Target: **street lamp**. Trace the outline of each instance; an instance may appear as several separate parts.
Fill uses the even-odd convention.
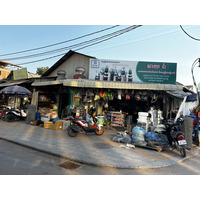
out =
[[[198,67],[200,67],[200,58],[197,58],[194,62],[191,69],[192,76],[194,85],[196,87],[197,93],[197,101],[198,105],[197,103],[197,109],[199,106],[199,93],[198,89],[194,76],[193,71],[196,64],[198,64]]]
[[[199,68],[200,66],[200,58],[197,58],[194,62],[191,69],[193,81],[194,83],[195,88],[196,86],[197,94],[197,106],[196,106],[199,111],[199,91],[197,86],[196,83],[193,72],[195,66],[197,63]],[[197,114],[195,110],[196,121],[197,123],[196,127],[197,125],[197,129],[195,135],[195,139],[197,142],[197,146],[199,146],[199,139],[197,139],[199,136],[199,121],[198,112]]]

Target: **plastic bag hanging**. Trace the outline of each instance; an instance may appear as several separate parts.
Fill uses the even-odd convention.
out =
[[[122,90],[118,90],[118,99],[121,100],[122,94]]]

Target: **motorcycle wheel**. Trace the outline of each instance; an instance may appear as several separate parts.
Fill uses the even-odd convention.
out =
[[[7,115],[4,113],[1,118],[3,121],[7,121]]]
[[[104,131],[103,127],[100,127],[100,129],[96,128],[95,130],[95,134],[100,136],[101,135],[105,132]]]
[[[11,122],[16,120],[16,117],[15,116],[11,114],[7,114],[6,118],[8,122]]]
[[[76,137],[78,134],[78,132],[74,131],[72,128],[68,127],[67,130],[68,135],[71,137]]]
[[[185,146],[181,146],[180,149],[180,153],[182,157],[186,157],[186,151]]]

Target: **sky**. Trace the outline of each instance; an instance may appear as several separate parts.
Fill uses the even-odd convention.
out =
[[[117,60],[140,61],[171,62],[177,63],[177,81],[187,85],[193,84],[191,69],[192,64],[200,55],[200,42],[192,39],[185,34],[181,29],[179,25],[142,25],[142,26],[122,35],[104,42],[77,51],[77,52],[95,57],[99,59],[112,59]],[[115,25],[0,25],[0,55],[27,50],[45,46],[69,40],[107,28],[114,26]],[[131,25],[121,25],[112,29],[77,40],[48,48],[12,55],[0,56],[0,59],[24,67],[26,67],[29,72],[36,73],[37,67],[50,67],[62,57],[62,55],[55,58],[28,64],[24,64],[22,63],[30,62],[58,55],[67,53],[69,49],[74,50],[78,48],[70,48],[69,46],[96,38],[130,26]],[[47,51],[58,49],[65,47],[69,47],[69,48],[61,52],[33,58],[9,60],[9,58],[13,58],[40,53]],[[200,25],[183,25],[183,28],[191,35],[196,38],[200,38]],[[197,83],[200,82],[200,68],[194,68],[195,79]]]
[[[39,47],[68,40],[77,37],[118,24],[123,25],[113,30],[118,30],[132,24],[143,26],[116,38],[94,46],[80,50],[78,52],[96,57],[100,59],[107,59],[135,61],[150,61],[173,62],[177,62],[177,80],[185,85],[189,84],[193,84],[191,73],[191,68],[194,61],[200,57],[200,42],[192,39],[185,35],[178,25],[180,24],[194,37],[200,38],[199,7],[199,0],[182,1],[170,0],[166,1],[154,0],[139,0],[141,1],[127,0],[120,1],[108,0],[95,1],[93,0],[76,0],[72,1],[62,0],[50,1],[52,0],[28,0],[10,0],[8,1],[1,1],[0,34],[0,55]],[[40,177],[39,182],[37,177],[24,176],[23,182],[19,181],[18,177],[8,176],[3,177],[1,188],[3,186],[2,194],[6,197],[18,194],[23,185],[23,193],[20,193],[20,199],[27,199],[27,195],[33,199],[38,198],[38,191],[41,197],[46,198],[47,194],[49,199],[63,198],[63,193],[66,197],[66,188],[68,188],[67,195],[75,195],[82,198],[85,193],[88,199],[94,199],[93,193],[88,193],[88,184],[90,184],[90,191],[95,191],[98,195],[94,196],[98,199],[112,197],[110,198],[121,199],[130,198],[130,192],[125,192],[128,190],[133,192],[134,197],[139,197],[149,198],[149,194],[154,190],[153,186],[156,185],[156,189],[165,194],[170,180],[171,188],[177,187],[177,182],[174,176],[136,176],[132,177],[114,176],[111,180],[110,176],[94,176],[86,176],[88,182],[86,185],[84,176],[68,177],[61,180],[51,176],[49,181]],[[47,66],[51,67],[60,57],[41,62],[24,65],[30,72],[36,72],[37,67]],[[196,176],[191,177],[179,176],[179,180],[189,182],[196,183]],[[196,82],[200,82],[200,68],[196,67],[194,68]],[[114,193],[121,183],[126,183],[126,191]],[[191,189],[184,192],[184,197],[192,198]],[[170,191],[170,196],[179,198],[180,194],[175,191]],[[64,45],[55,46],[57,48],[66,47],[75,43],[75,41]],[[11,63],[18,64],[28,60],[12,60]],[[98,186],[101,180],[104,186],[101,193]],[[198,184],[192,184],[193,190],[197,189]],[[77,40],[78,43],[92,38],[88,37],[83,40]],[[0,60],[6,60],[5,57],[0,56]],[[34,196],[32,188],[37,191]],[[14,192],[10,193],[11,186]],[[97,37],[103,34],[93,35]],[[151,181],[152,187],[148,186]],[[52,184],[57,182],[62,184]],[[39,56],[37,59],[44,58]],[[72,185],[77,187],[69,187]],[[18,54],[21,56],[25,54]],[[39,183],[43,184],[38,186]]]

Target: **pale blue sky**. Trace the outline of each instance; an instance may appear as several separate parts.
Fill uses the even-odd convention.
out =
[[[200,57],[200,42],[194,40],[188,37],[181,29],[178,25],[144,25],[130,32],[102,43],[78,51],[78,52],[103,59],[127,60],[134,61],[150,61],[173,62],[177,62],[177,81],[187,85],[193,83],[191,73],[191,66],[196,58]],[[20,51],[39,47],[71,39],[112,26],[113,25],[32,25],[0,25],[0,55]],[[7,60],[7,58],[29,55],[35,53],[40,53],[46,51],[69,46],[81,42],[113,32],[129,26],[123,25],[116,28],[88,37],[83,38],[83,39],[44,49],[27,53],[7,56],[0,56],[0,60],[4,60],[14,64],[18,64],[45,58],[64,53],[67,53],[68,50],[50,55],[23,60]],[[28,71],[35,73],[37,68],[38,67],[47,66],[51,67],[61,56],[56,58],[35,63],[22,65],[23,67],[27,67]],[[200,38],[200,26],[196,25],[183,25],[186,31],[194,37]],[[197,82],[200,82],[200,68],[195,68],[195,78]]]

